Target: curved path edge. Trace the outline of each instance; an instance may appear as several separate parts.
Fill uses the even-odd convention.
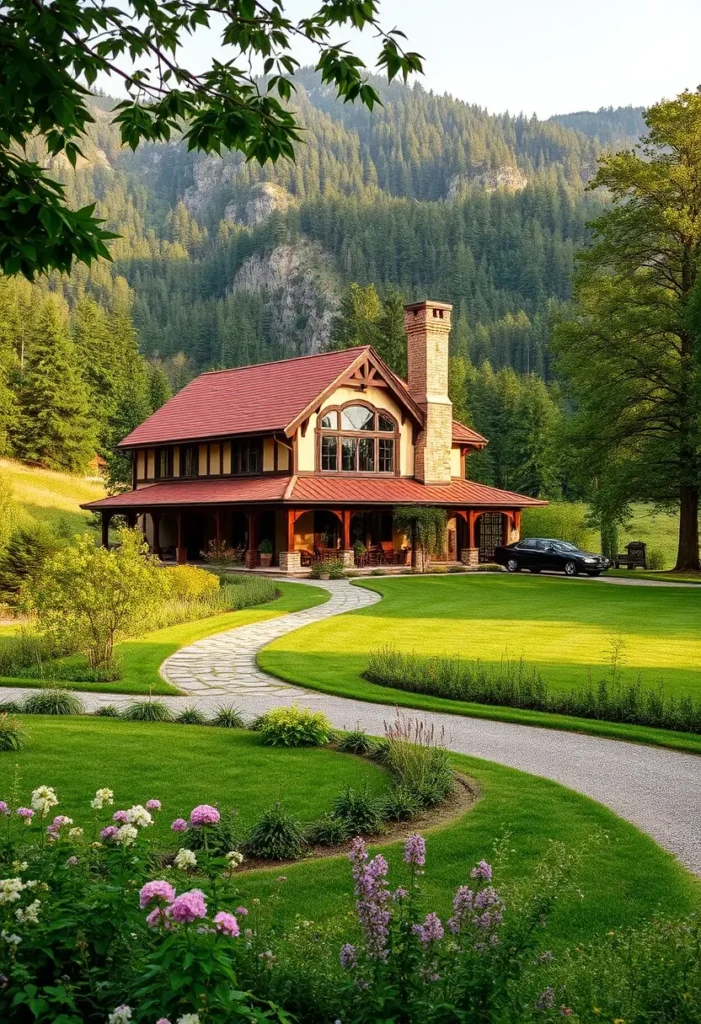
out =
[[[264,673],[256,664],[257,653],[274,639],[310,623],[375,603],[381,599],[376,592],[353,586],[348,581],[312,582],[330,591],[331,599],[323,605],[217,634],[181,649],[164,662],[160,674],[188,695],[162,698],[175,712],[192,705],[212,714],[222,703],[234,703],[251,719],[276,706],[301,702],[325,712],[336,729],[361,727],[371,734],[382,735],[385,723],[401,713],[433,725],[451,751],[495,762],[555,781],[595,800],[651,836],[697,875],[701,875],[701,759],[694,755],[595,736],[435,712],[399,711],[396,706],[366,703],[289,685]],[[89,711],[107,703],[126,704],[134,697],[78,692]],[[23,688],[8,688],[4,693],[21,697],[34,691]]]

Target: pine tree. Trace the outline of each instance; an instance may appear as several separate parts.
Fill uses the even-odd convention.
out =
[[[96,447],[97,433],[95,420],[90,411],[88,390],[81,376],[79,358],[68,331],[67,316],[64,304],[56,296],[48,296],[44,302],[39,322],[40,334],[33,348],[20,384],[20,420],[16,444],[16,451],[22,459],[54,469],[76,472],[84,470]]]
[[[172,396],[172,392],[169,379],[161,363],[149,363],[148,369],[149,404],[152,412],[157,410],[169,400]]]
[[[407,353],[406,336],[404,322],[404,311],[405,301],[403,295],[393,288],[386,296],[382,305],[382,309],[378,322],[378,328],[376,344],[376,351],[392,370],[402,379],[406,379],[407,373]]]

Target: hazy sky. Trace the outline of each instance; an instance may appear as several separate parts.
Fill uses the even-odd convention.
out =
[[[483,106],[494,112],[536,112],[539,117],[608,105],[645,104],[701,84],[701,0],[590,0],[586,3],[567,0],[381,0],[382,25],[401,27],[407,34],[410,47],[425,55],[425,86]],[[205,59],[221,55],[214,33],[202,36],[189,60],[200,66]],[[352,39],[357,51],[367,60],[373,59],[377,43],[368,33]],[[317,8],[314,0],[287,0],[287,13],[295,18]],[[304,63],[311,63],[315,51],[299,47],[296,56]],[[333,37],[339,41],[349,37],[347,33]]]

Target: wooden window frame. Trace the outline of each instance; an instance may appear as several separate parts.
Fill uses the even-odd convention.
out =
[[[316,472],[325,476],[333,475],[387,478],[400,475],[400,427],[396,417],[386,409],[380,408],[362,399],[353,399],[341,405],[326,407],[319,411],[316,430],[316,454],[315,458]],[[353,406],[362,406],[373,412],[374,424],[372,430],[348,430],[341,427],[343,410]],[[322,469],[322,441],[323,437],[337,437],[337,469]],[[374,449],[374,469],[365,471],[358,469],[359,459],[359,447],[357,443],[361,439],[372,440]],[[394,449],[393,454],[393,469],[389,471],[380,471],[379,440],[392,440]],[[354,439],[355,443],[355,470],[343,470],[342,438]],[[322,417],[336,412],[338,428],[321,427]],[[394,427],[393,432],[379,430],[379,415],[391,421]]]

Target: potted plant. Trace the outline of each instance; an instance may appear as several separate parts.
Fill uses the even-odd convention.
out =
[[[268,567],[271,565],[273,552],[273,543],[268,539],[263,539],[259,545],[258,550],[260,557],[260,563],[262,567]]]
[[[354,557],[356,565],[362,564],[362,558],[367,554],[367,549],[364,543],[360,540],[356,540],[353,545]]]

